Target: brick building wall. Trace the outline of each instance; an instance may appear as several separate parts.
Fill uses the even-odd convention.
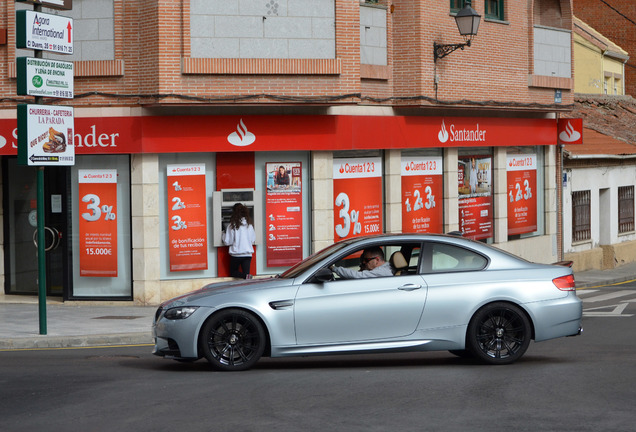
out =
[[[242,59],[193,58],[190,47],[191,23],[190,0],[161,0],[154,2],[138,0],[112,0],[114,10],[115,60],[76,61],[75,99],[73,106],[160,104],[228,103],[233,96],[248,97],[243,103],[266,103],[305,104],[309,103],[411,105],[440,107],[435,101],[435,74],[438,80],[437,97],[440,101],[467,101],[475,106],[505,106],[509,104],[554,104],[554,87],[563,89],[563,106],[572,103],[571,80],[533,76],[533,25],[538,16],[548,14],[556,24],[571,30],[570,0],[516,1],[505,1],[505,21],[485,20],[484,2],[474,2],[473,6],[482,16],[480,30],[471,47],[456,52],[433,64],[433,42],[444,43],[462,42],[446,1],[386,0],[378,3],[387,9],[387,65],[366,65],[360,63],[360,5],[357,0],[335,1],[335,59]],[[2,25],[8,29],[8,43],[0,48],[1,63],[0,92],[13,100],[2,100],[0,106],[11,107],[15,102],[15,73],[15,38],[14,3],[5,1],[0,7]],[[548,7],[535,12],[535,4],[558,6],[560,16]],[[282,100],[261,95],[286,96],[294,100]]]
[[[609,3],[596,0],[573,0],[574,14],[583,21],[628,52],[630,58],[625,66],[625,94],[636,97],[636,37],[636,2],[632,0],[613,0]]]

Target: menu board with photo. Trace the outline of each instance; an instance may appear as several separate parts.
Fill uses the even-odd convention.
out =
[[[465,237],[477,240],[493,237],[493,221],[492,174],[492,157],[488,155],[474,155],[458,158],[458,182],[459,218],[460,230]]]
[[[302,162],[266,162],[267,187],[265,208],[266,214],[266,261],[268,267],[292,266],[302,259],[303,248],[302,221]]]

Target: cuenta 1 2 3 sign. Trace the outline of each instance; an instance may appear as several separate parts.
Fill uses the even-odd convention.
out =
[[[73,107],[27,104],[20,104],[17,109],[18,119],[18,163],[22,165],[35,166],[69,166],[74,165],[75,150],[73,145],[74,129],[74,111]]]
[[[19,57],[17,60],[17,91],[18,95],[25,95],[39,97],[48,97],[72,99],[73,95],[74,83],[73,78],[74,66],[73,62],[66,62],[57,60],[26,57]]]
[[[73,54],[73,22],[72,18],[32,11],[30,10],[20,10],[16,12],[16,48],[22,48],[55,52],[65,54]]]

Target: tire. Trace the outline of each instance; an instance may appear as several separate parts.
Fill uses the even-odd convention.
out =
[[[479,310],[470,321],[467,332],[466,346],[475,357],[488,364],[500,365],[513,363],[525,353],[531,340],[531,324],[524,312],[518,307],[508,303],[498,302],[487,305]]]
[[[248,312],[237,309],[228,309],[213,314],[204,325],[200,334],[199,340],[203,355],[215,369],[226,371],[239,371],[251,368],[260,358],[263,354],[266,342],[265,332],[261,323],[255,316]]]

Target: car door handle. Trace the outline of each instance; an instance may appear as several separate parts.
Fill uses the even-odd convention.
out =
[[[411,284],[408,284],[398,287],[399,290],[407,291],[411,291],[419,289],[423,288],[422,287],[421,285]]]

